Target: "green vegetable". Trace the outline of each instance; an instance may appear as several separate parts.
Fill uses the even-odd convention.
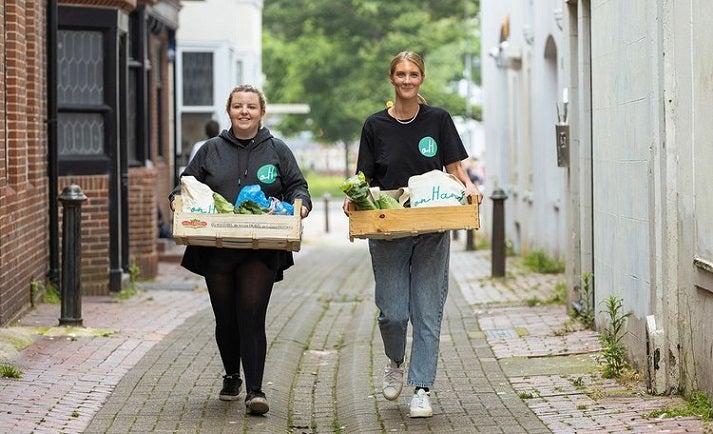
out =
[[[361,171],[356,175],[350,177],[341,184],[340,188],[355,205],[358,210],[370,210],[379,209],[378,205],[374,202],[369,193],[369,187],[366,181],[365,175]]]
[[[250,200],[245,200],[235,209],[235,213],[246,214],[265,214],[270,210],[260,207],[257,203]]]
[[[218,193],[214,192],[213,197],[216,209],[220,213],[235,213],[235,207],[222,196]]]
[[[381,193],[378,200],[378,204],[380,209],[391,209],[402,208],[402,206],[396,199],[389,195],[384,193]]]

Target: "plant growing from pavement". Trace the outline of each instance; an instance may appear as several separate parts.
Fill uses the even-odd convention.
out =
[[[608,318],[608,326],[600,333],[599,338],[602,345],[602,358],[604,362],[603,378],[620,378],[624,372],[628,368],[627,357],[627,351],[622,342],[625,332],[624,327],[627,319],[631,314],[631,312],[624,312],[622,299],[611,294],[604,302],[605,308],[603,312],[607,314]]]

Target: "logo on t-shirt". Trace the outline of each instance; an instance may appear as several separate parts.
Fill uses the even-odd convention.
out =
[[[273,164],[269,164],[263,166],[258,169],[257,173],[257,177],[261,182],[266,184],[270,184],[276,180],[278,173],[277,169]]]
[[[432,157],[436,155],[438,149],[437,142],[431,136],[426,136],[419,141],[419,150],[421,154],[427,157]]]

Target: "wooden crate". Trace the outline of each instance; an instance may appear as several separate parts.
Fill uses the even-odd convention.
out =
[[[243,249],[271,249],[293,251],[300,251],[302,232],[302,221],[300,215],[302,202],[300,198],[295,201],[293,215],[269,215],[188,213],[180,211],[182,207],[181,196],[177,195],[174,200],[175,210],[173,220],[173,237],[177,244]]]
[[[473,197],[468,197],[469,204],[457,206],[421,207],[413,208],[369,210],[356,211],[352,202],[349,206],[350,211],[349,222],[349,236],[351,241],[355,238],[392,239],[427,233],[440,232],[458,229],[479,229],[479,216],[477,200]]]

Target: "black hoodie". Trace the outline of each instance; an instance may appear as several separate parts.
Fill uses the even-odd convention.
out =
[[[209,186],[214,192],[218,192],[231,203],[235,202],[240,190],[247,185],[259,185],[267,197],[274,197],[292,204],[299,197],[310,210],[312,206],[306,182],[290,149],[283,141],[273,136],[267,128],[263,127],[251,141],[240,141],[234,137],[231,130],[223,130],[220,135],[208,140],[201,148],[185,169],[181,176],[193,176],[199,181]]]
[[[274,197],[289,203],[294,203],[295,199],[300,198],[304,206],[311,210],[312,205],[306,181],[289,147],[281,140],[273,136],[267,128],[262,127],[252,140],[246,141],[235,138],[230,129],[223,130],[220,135],[205,142],[180,176],[193,176],[199,181],[209,186],[212,191],[219,193],[230,203],[234,203],[241,189],[247,185],[259,185],[267,197]],[[187,246],[182,263],[185,268],[200,275],[205,275],[206,260],[215,248],[203,248],[196,246]],[[261,255],[271,268],[279,272],[277,281],[281,279],[281,271],[293,265],[292,253],[285,251],[274,251],[274,254]],[[180,186],[175,189],[173,194],[180,192]]]

